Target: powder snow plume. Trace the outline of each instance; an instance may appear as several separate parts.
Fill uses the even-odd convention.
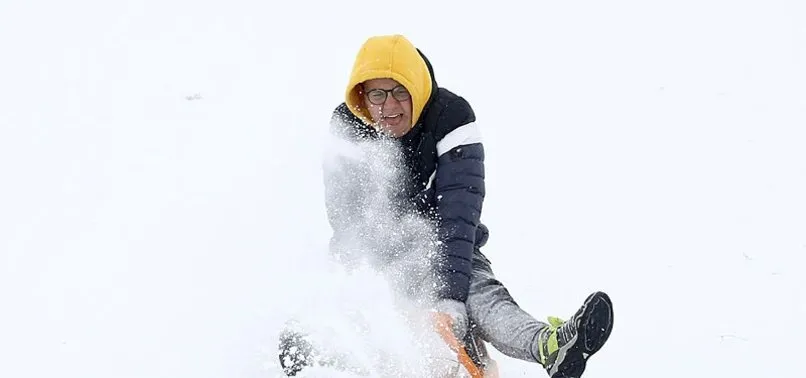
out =
[[[316,290],[302,294],[310,305],[303,305],[287,324],[287,328],[305,334],[315,345],[338,358],[361,375],[411,377],[432,376],[436,370],[455,368],[457,362],[432,330],[427,309],[433,298],[432,293],[441,284],[432,271],[437,243],[433,224],[421,216],[401,213],[394,199],[403,194],[405,169],[398,146],[388,139],[351,143],[334,135],[330,148],[325,151],[323,167],[330,213],[337,233],[332,240],[327,258],[323,265]],[[305,369],[306,376],[320,372],[322,377],[342,374],[321,366]]]

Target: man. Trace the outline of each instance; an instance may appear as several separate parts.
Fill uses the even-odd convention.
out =
[[[506,355],[523,360],[540,363],[551,377],[578,377],[583,373],[587,359],[601,348],[609,336],[613,320],[612,304],[606,293],[592,293],[567,323],[551,317],[548,323],[540,322],[521,309],[491,271],[490,262],[480,251],[487,241],[488,229],[480,220],[485,193],[483,144],[473,110],[465,99],[437,85],[429,60],[402,35],[370,37],[362,46],[356,58],[346,91],[345,100],[333,113],[334,132],[348,141],[392,140],[401,150],[406,174],[400,183],[403,187],[394,197],[399,211],[413,213],[434,221],[439,241],[437,250],[440,263],[435,267],[437,276],[445,283],[436,292],[436,311],[450,318],[457,338],[462,340],[471,324],[475,333]],[[344,238],[355,237],[355,225],[361,216],[361,190],[353,201],[336,200],[350,185],[328,177],[328,211],[334,231],[333,246],[336,251]]]

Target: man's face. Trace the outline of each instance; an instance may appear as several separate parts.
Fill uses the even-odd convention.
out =
[[[385,131],[395,137],[399,137],[405,135],[410,129],[412,125],[411,115],[412,113],[412,103],[410,95],[407,90],[396,81],[392,79],[385,78],[383,79],[375,79],[369,80],[363,83],[363,88],[364,94],[363,98],[365,106],[369,110],[373,121]],[[384,90],[384,92],[378,90]]]

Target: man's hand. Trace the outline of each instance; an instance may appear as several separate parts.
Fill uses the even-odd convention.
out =
[[[463,340],[468,328],[467,312],[465,303],[459,301],[448,299],[444,299],[437,302],[434,309],[436,313],[436,317],[437,327],[441,328],[450,329],[459,342]]]

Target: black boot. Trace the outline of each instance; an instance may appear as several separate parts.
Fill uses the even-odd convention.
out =
[[[613,305],[608,295],[602,292],[595,292],[588,297],[580,308],[570,320],[564,321],[554,317],[549,317],[549,325],[540,331],[538,338],[540,354],[538,358],[551,378],[579,378],[584,372],[588,358],[597,352],[605,343],[609,337],[613,326]]]
[[[284,372],[288,376],[294,376],[306,366],[310,366],[313,362],[313,357],[314,351],[312,346],[304,337],[304,335],[291,331],[285,331],[280,335],[279,350],[279,360]]]

